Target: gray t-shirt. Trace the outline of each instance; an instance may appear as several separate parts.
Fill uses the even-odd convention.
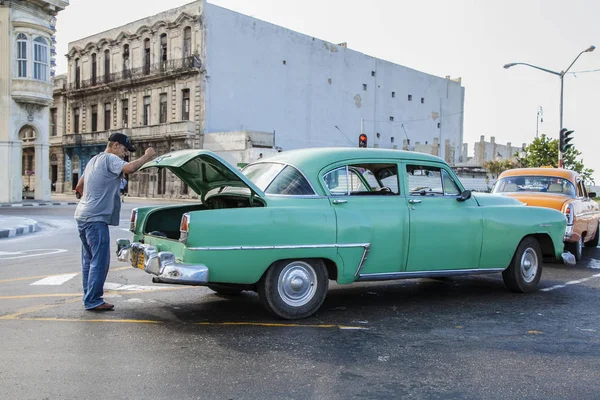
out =
[[[93,157],[87,164],[83,174],[84,184],[83,196],[78,205],[75,212],[75,219],[80,222],[105,222],[110,225],[119,226],[121,204],[119,193],[122,171],[127,162],[116,155],[103,152]]]

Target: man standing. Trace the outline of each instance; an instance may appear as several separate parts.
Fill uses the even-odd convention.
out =
[[[110,241],[108,225],[119,226],[121,203],[119,195],[121,179],[125,174],[131,174],[135,172],[154,157],[155,152],[152,148],[148,148],[143,156],[136,160],[129,163],[123,160],[127,151],[131,152],[135,151],[128,137],[121,133],[113,133],[109,138],[105,151],[92,158],[88,163],[75,189],[84,194],[76,209],[75,214],[82,246],[82,265],[83,299],[85,310],[104,311],[113,309],[114,305],[107,303],[103,300],[103,287],[108,273],[110,261]]]

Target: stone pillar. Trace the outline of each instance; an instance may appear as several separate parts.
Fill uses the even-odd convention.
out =
[[[49,157],[49,143],[35,143],[35,200],[50,200],[51,192],[51,185],[49,173],[50,168]]]
[[[23,185],[21,172],[22,166],[22,141],[0,141],[0,159],[5,167],[0,168],[0,188],[4,188],[0,192],[0,203],[20,202],[22,199],[22,193]]]

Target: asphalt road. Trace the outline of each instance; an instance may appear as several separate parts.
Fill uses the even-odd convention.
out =
[[[425,279],[338,286],[332,283],[327,299],[318,314],[306,320],[292,322],[275,319],[262,308],[255,293],[245,292],[239,296],[221,297],[204,288],[152,284],[150,276],[113,259],[107,282],[107,300],[117,305],[114,311],[102,313],[85,312],[82,307],[79,268],[79,241],[73,217],[74,206],[0,209],[0,215],[31,217],[43,224],[41,232],[0,242],[0,399],[401,399],[598,399],[600,386],[600,318],[597,314],[600,284],[600,249],[584,249],[584,260],[572,269],[558,264],[545,265],[539,292],[528,294],[512,294],[505,289],[500,274],[438,281]],[[121,226],[112,228],[112,238],[131,236],[126,231],[133,203],[125,202]]]

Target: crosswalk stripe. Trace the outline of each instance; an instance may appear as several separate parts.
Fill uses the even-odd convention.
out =
[[[78,275],[79,274],[63,274],[65,275],[60,275],[50,276],[37,281],[30,284],[31,285],[61,285],[66,282]]]

